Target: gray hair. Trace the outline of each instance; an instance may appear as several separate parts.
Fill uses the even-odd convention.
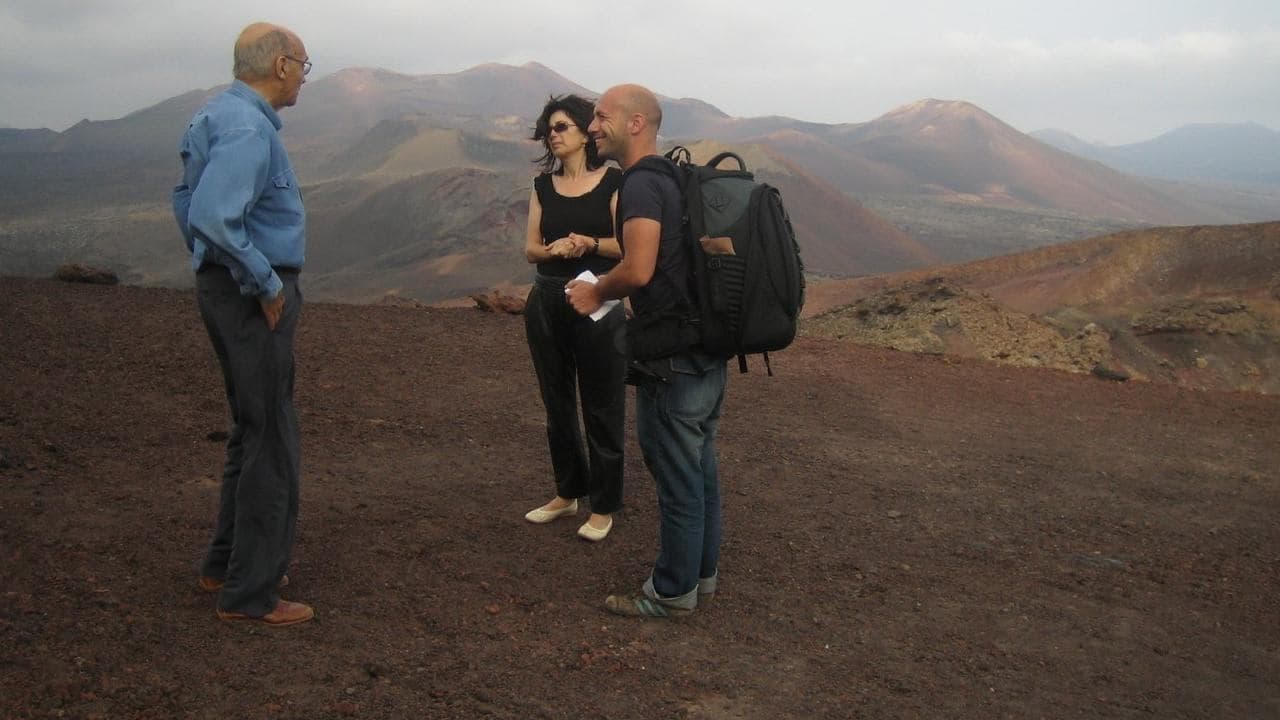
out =
[[[233,54],[233,76],[240,80],[265,78],[272,75],[276,59],[283,55],[289,55],[293,49],[292,39],[285,31],[277,29],[269,31],[250,42],[236,45]]]

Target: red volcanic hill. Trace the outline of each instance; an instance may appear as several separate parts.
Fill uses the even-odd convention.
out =
[[[532,272],[516,239],[523,237],[527,214],[528,186],[526,177],[475,168],[452,167],[399,179],[363,178],[325,183],[308,190],[316,209],[308,218],[314,229],[309,237],[308,286],[317,298],[355,302],[375,301],[389,294],[426,302],[462,297],[494,287],[528,282]]]
[[[907,193],[918,191],[918,178],[908,171],[890,164],[866,157],[853,150],[840,146],[821,134],[784,128],[760,137],[755,141],[774,149],[777,154],[790,159],[844,192],[856,192],[873,182],[878,192]]]
[[[1132,177],[1056,149],[1023,134],[983,110],[967,102],[923,100],[892,111],[866,124],[833,127],[823,138],[826,144],[798,145],[792,137],[782,136],[775,141],[792,152],[799,163],[815,167],[833,166],[835,172],[854,164],[860,171],[841,175],[840,188],[853,193],[919,193],[987,203],[998,206],[1049,208],[1090,216],[1119,218],[1150,222],[1173,223],[1192,220],[1184,200],[1163,193]],[[826,145],[845,151],[843,155],[832,155]]]
[[[295,142],[318,152],[322,143],[358,136],[382,121],[408,114],[428,115],[441,124],[464,128],[488,118],[511,116],[529,117],[537,112],[551,95],[570,92],[590,94],[587,90],[537,62],[518,67],[495,64],[480,65],[457,73],[425,75],[408,75],[377,68],[354,68],[344,69],[307,86],[305,101],[290,109],[286,125],[288,136]]]
[[[822,283],[824,298],[809,310],[816,312],[837,302],[842,293],[858,295],[899,282],[939,277],[974,290],[987,292],[1013,308],[1029,312],[1044,312],[1063,305],[1127,305],[1169,296],[1195,298],[1226,296],[1265,300],[1280,289],[1280,222],[1244,225],[1171,227],[1136,230],[963,264],[877,277]]]
[[[802,257],[809,271],[826,275],[859,275],[879,273],[898,268],[925,267],[940,262],[935,254],[898,228],[861,205],[852,198],[782,157],[775,156],[775,160],[788,171],[777,174],[767,169],[757,174],[757,179],[775,185],[781,193],[802,251]]]
[[[1156,228],[1129,232],[958,265],[877,277],[833,281],[810,287],[807,309],[812,332],[900,348],[971,355],[1011,362],[1092,371],[1099,365],[1140,377],[1178,382],[1186,385],[1280,392],[1280,226],[1279,222],[1237,226]]]

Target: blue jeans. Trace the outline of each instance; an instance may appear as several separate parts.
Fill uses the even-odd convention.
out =
[[[686,353],[659,362],[670,363],[670,381],[641,384],[636,389],[636,419],[638,440],[646,465],[656,481],[660,513],[660,552],[645,590],[647,594],[674,606],[695,608],[700,578],[714,583],[717,572],[721,532],[721,502],[715,441],[728,376],[725,361],[697,353]]]

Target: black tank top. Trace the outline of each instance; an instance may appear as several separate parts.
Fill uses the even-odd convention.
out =
[[[554,187],[551,174],[543,173],[535,177],[534,186],[542,211],[540,227],[544,246],[566,236],[571,232],[598,238],[614,237],[613,219],[610,208],[611,198],[620,185],[622,173],[617,169],[610,166],[595,188],[581,196],[567,197],[559,194]],[[537,274],[555,278],[571,278],[588,269],[597,275],[607,272],[617,264],[617,259],[590,253],[575,259],[558,258],[537,264]]]

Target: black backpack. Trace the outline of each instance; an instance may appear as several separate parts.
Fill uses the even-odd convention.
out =
[[[762,353],[768,374],[773,375],[767,352],[784,349],[794,340],[805,294],[804,270],[790,221],[777,188],[756,181],[739,155],[729,152],[719,153],[705,165],[693,164],[689,150],[677,145],[663,159],[651,158],[640,161],[647,167],[673,175],[683,196],[683,234],[693,270],[693,287],[697,297],[689,299],[681,323],[693,332],[684,334],[711,356],[738,357],[740,372],[747,373],[746,354]],[[728,158],[738,162],[738,169],[719,169],[719,165]],[[670,325],[661,322],[670,338]],[[640,349],[633,338],[633,353]]]

